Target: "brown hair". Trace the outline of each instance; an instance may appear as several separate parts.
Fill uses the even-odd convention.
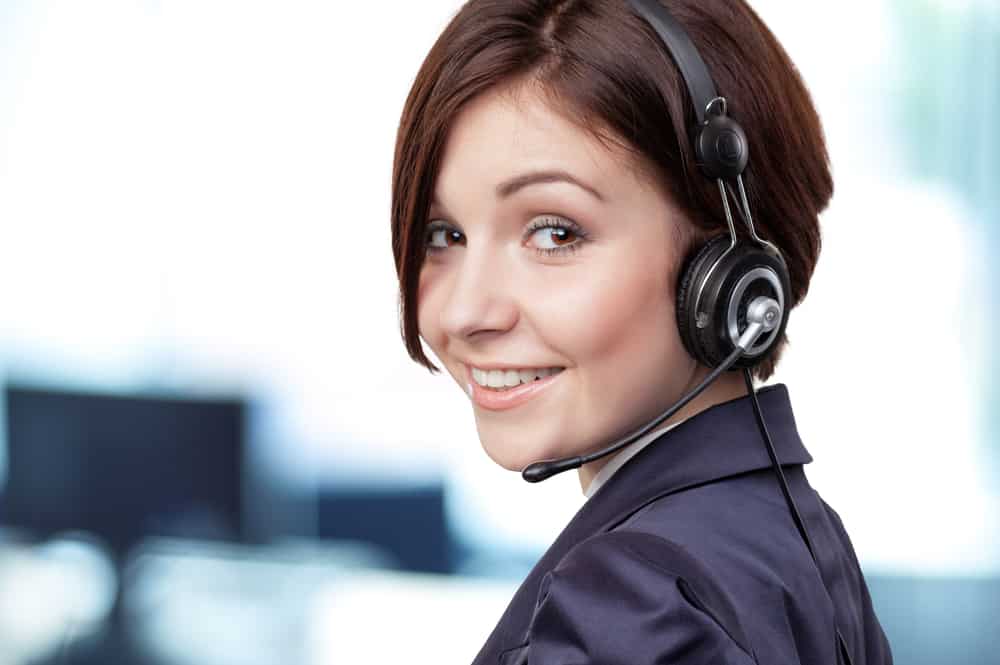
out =
[[[417,319],[417,290],[424,253],[427,215],[449,128],[465,103],[486,90],[533,84],[551,107],[606,144],[614,144],[631,154],[639,168],[664,189],[693,225],[681,257],[706,238],[728,230],[718,188],[697,168],[688,131],[695,123],[692,103],[676,66],[651,27],[622,0],[469,0],[455,15],[426,56],[405,103],[397,136],[392,178],[392,242],[400,290],[400,316],[403,341],[412,359],[437,372],[421,347]],[[705,61],[720,93],[727,98],[730,115],[745,128],[750,147],[750,163],[743,177],[758,234],[780,247],[790,271],[790,310],[803,300],[821,249],[818,215],[834,193],[822,127],[808,92],[794,64],[768,28],[744,0],[667,0],[663,3],[687,31]],[[772,375],[788,336],[752,371],[761,382]],[[736,230],[743,237],[750,235],[741,223]]]

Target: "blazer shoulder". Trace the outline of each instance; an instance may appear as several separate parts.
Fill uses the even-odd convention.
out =
[[[746,665],[756,661],[732,605],[712,581],[708,572],[682,547],[652,533],[621,529],[598,534],[578,544],[543,578],[529,632],[530,654],[528,663],[568,662],[579,663],[698,663],[708,661]]]

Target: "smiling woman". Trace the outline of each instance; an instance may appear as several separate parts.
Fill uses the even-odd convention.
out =
[[[833,188],[822,130],[808,93],[784,50],[748,5],[741,1],[473,0],[463,6],[430,51],[407,98],[397,139],[392,188],[393,249],[399,278],[402,335],[412,358],[432,370],[423,342],[470,400],[480,441],[488,456],[505,469],[520,470],[539,460],[584,456],[648,423],[676,402],[679,408],[612,457],[600,457],[579,466],[579,480],[588,500],[525,581],[475,662],[600,663],[807,662],[891,663],[855,554],[838,517],[810,487],[801,465],[812,460],[798,437],[784,385],[761,389],[767,423],[750,406],[746,388],[770,377],[781,351],[786,314],[804,298],[821,246],[817,214],[828,204]],[[728,276],[738,243],[749,275],[780,271],[773,288],[720,277],[711,301],[730,302],[730,326],[741,340],[750,326],[751,299],[781,301],[770,344],[758,359],[746,341],[744,375],[722,372],[698,306],[686,308],[689,290],[706,291],[715,270]],[[742,126],[753,157],[739,165],[742,226],[734,228],[725,188],[736,175],[706,177],[705,147],[695,149],[688,131],[716,106]],[[723,96],[704,106],[691,82],[696,46]],[[759,444],[754,414],[770,447],[769,428],[789,481]],[[724,135],[709,147],[723,160],[746,153]],[[749,240],[774,248],[774,264],[768,253],[742,254]],[[780,478],[792,515],[777,501],[773,470]],[[663,30],[691,46],[678,57]]]

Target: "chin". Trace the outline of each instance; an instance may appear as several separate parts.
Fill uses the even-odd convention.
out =
[[[503,443],[492,444],[488,441],[481,439],[482,447],[491,460],[498,465],[506,470],[519,472],[527,465],[539,459],[531,456],[525,451],[519,450]]]
[[[538,445],[517,446],[511,444],[512,437],[497,436],[492,437],[480,435],[480,439],[483,449],[493,462],[506,470],[520,472],[527,466],[532,463],[545,460],[555,459],[568,456],[573,453],[562,453],[551,450],[547,447]]]

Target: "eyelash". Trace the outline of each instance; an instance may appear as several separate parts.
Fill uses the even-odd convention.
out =
[[[542,215],[531,222],[525,232],[525,240],[540,229],[565,229],[577,236],[578,240],[572,244],[559,247],[547,248],[535,248],[536,253],[543,256],[566,255],[572,254],[578,251],[579,247],[588,237],[587,233],[576,223],[568,219],[553,215]],[[441,230],[448,232],[458,231],[455,228],[443,222],[438,221],[429,223],[427,229],[425,243],[427,253],[435,253],[447,248],[435,247],[428,244],[434,232]]]
[[[564,229],[573,233],[579,239],[569,245],[551,248],[535,248],[538,254],[548,256],[576,253],[583,241],[587,241],[587,235],[579,225],[568,219],[552,215],[542,215],[531,222],[525,232],[528,237],[538,230],[547,228],[554,229]]]

